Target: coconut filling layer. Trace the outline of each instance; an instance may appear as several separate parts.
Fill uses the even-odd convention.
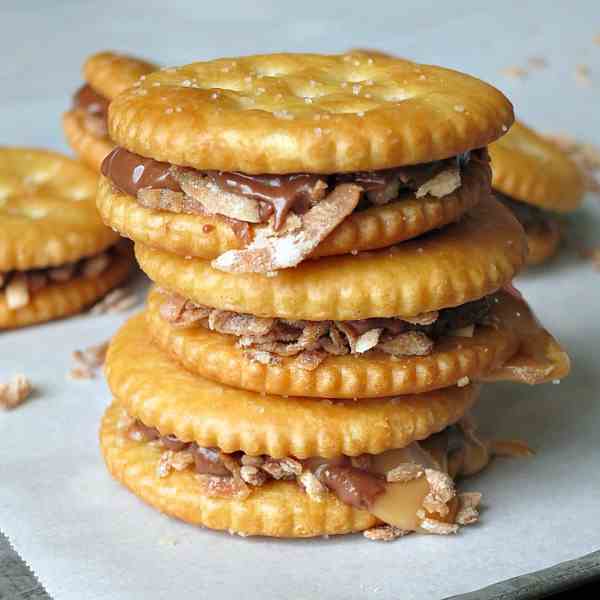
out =
[[[126,437],[136,442],[151,444],[161,450],[156,466],[157,478],[166,478],[175,471],[192,470],[196,474],[200,493],[212,497],[245,499],[257,488],[275,481],[294,481],[314,502],[322,502],[328,494],[333,494],[342,502],[355,508],[368,511],[383,523],[402,532],[420,531],[442,534],[455,533],[459,526],[478,521],[477,508],[481,495],[476,493],[457,494],[453,479],[479,472],[487,465],[494,454],[523,456],[531,452],[520,442],[491,442],[480,439],[471,417],[465,417],[457,424],[420,442],[414,442],[404,448],[390,450],[376,455],[364,454],[356,457],[310,458],[251,456],[242,452],[224,453],[217,448],[205,448],[193,442],[185,442],[172,435],[163,436],[156,428],[147,426],[124,412],[118,426]]]
[[[177,328],[201,327],[224,334],[236,336],[238,345],[249,359],[265,364],[274,365],[281,364],[283,358],[295,357],[297,366],[307,370],[315,370],[327,357],[378,351],[394,356],[425,356],[432,353],[437,339],[444,336],[473,337],[476,325],[487,323],[493,295],[456,307],[421,314],[411,318],[375,318],[351,321],[296,321],[261,317],[221,310],[194,303],[176,294],[164,291],[164,298],[158,311],[162,319]]]
[[[67,283],[71,280],[79,277],[88,278],[95,278],[105,271],[117,256],[117,249],[112,247],[102,253],[70,263],[55,267],[22,271],[16,271],[0,272],[0,294],[4,294],[6,305],[11,310],[16,310],[27,306],[31,301],[34,295],[50,285]]]
[[[98,138],[104,138],[108,136],[108,108],[110,101],[106,98],[94,90],[88,83],[79,88],[73,97],[73,110],[82,117],[83,126],[88,133]]]
[[[181,167],[147,158],[117,146],[103,161],[101,171],[119,191],[134,197],[145,208],[170,212],[203,215],[218,215],[231,224],[234,232],[246,245],[244,250],[229,250],[211,262],[213,267],[227,272],[268,272],[295,266],[301,262],[348,216],[357,210],[401,200],[409,194],[418,197],[430,196],[443,198],[462,186],[461,172],[470,161],[488,163],[487,149],[479,149],[455,157],[429,163],[376,171],[332,174],[314,174],[302,173],[275,175],[252,175],[238,172],[204,171]]]

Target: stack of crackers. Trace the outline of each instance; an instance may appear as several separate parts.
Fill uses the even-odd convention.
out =
[[[109,471],[148,504],[188,522],[247,535],[303,537],[364,531],[370,539],[391,540],[413,531],[446,534],[477,520],[480,493],[457,491],[455,480],[482,470],[494,453],[527,454],[523,444],[482,439],[469,413],[484,381],[505,380],[534,384],[560,379],[570,370],[566,352],[537,321],[511,281],[526,262],[527,238],[519,221],[491,195],[491,173],[486,146],[507,133],[513,122],[512,104],[495,88],[459,72],[363,52],[335,56],[279,54],[217,60],[154,72],[111,100],[107,134],[116,148],[104,159],[97,201],[104,222],[133,241],[139,265],[155,283],[144,312],[127,322],[114,338],[107,355],[107,378],[115,399],[103,418],[100,443]]]

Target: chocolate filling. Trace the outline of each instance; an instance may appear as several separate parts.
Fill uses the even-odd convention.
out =
[[[73,104],[74,108],[83,110],[89,114],[106,120],[108,116],[108,112],[109,100],[94,90],[89,84],[85,84],[77,90],[73,98]]]
[[[349,466],[327,466],[322,467],[318,472],[318,477],[320,481],[336,494],[337,497],[344,503],[359,509],[369,510],[377,497],[385,491],[385,484],[382,479],[364,470]]]
[[[448,168],[456,166],[460,168],[467,164],[472,155],[477,160],[487,160],[486,149],[476,150],[456,157],[430,163],[377,171],[336,174],[313,174],[299,173],[275,175],[267,174],[252,175],[238,172],[227,172],[210,170],[202,171],[174,166],[135,154],[121,147],[116,147],[104,160],[100,171],[121,191],[137,198],[142,190],[166,190],[183,193],[180,174],[191,174],[197,183],[201,183],[214,193],[234,194],[259,203],[259,217],[257,222],[266,222],[273,215],[275,230],[280,229],[289,213],[303,214],[325,195],[325,190],[331,190],[341,183],[355,183],[363,188],[368,204],[382,204],[398,197],[399,191],[417,191],[422,184]]]
[[[525,229],[537,227],[540,228],[547,228],[551,226],[552,218],[552,212],[533,205],[522,202],[495,191],[496,196],[506,207],[510,209],[513,214]]]

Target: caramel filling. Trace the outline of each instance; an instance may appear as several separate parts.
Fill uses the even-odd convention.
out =
[[[93,278],[99,275],[107,269],[113,260],[116,251],[112,248],[103,253],[71,263],[66,264],[56,267],[23,271],[0,272],[0,294],[3,294],[8,308],[14,310],[28,306],[34,294],[53,284],[65,283],[77,277]]]
[[[439,192],[443,196],[460,186],[460,170],[471,160],[487,160],[487,150],[478,150],[456,157],[430,163],[377,171],[337,174],[248,174],[237,172],[203,171],[175,166],[137,155],[121,147],[117,147],[107,156],[102,165],[102,173],[121,191],[135,197],[145,207],[175,212],[216,214],[251,223],[264,223],[272,221],[274,230],[281,230],[290,212],[301,216],[340,185],[355,184],[365,192],[360,207],[383,204],[399,198],[402,192],[417,192],[446,171],[455,173],[456,177]],[[434,187],[429,186],[423,193],[432,193]]]
[[[108,133],[108,123],[107,125],[109,100],[94,90],[88,83],[79,88],[73,97],[73,108],[84,116],[84,124],[87,130],[98,137],[105,137]]]
[[[294,321],[272,318],[262,318],[251,315],[219,310],[194,303],[170,292],[159,309],[161,318],[177,328],[184,328],[198,326],[220,333],[237,337],[237,344],[251,360],[268,364],[279,364],[282,357],[297,357],[298,366],[308,370],[314,369],[329,355],[362,354],[371,350],[397,356],[423,356],[432,353],[436,339],[449,335],[472,337],[475,325],[487,322],[493,296],[486,297],[460,306],[422,314],[412,318],[375,318],[353,321]]]
[[[342,502],[358,509],[366,510],[383,522],[405,531],[434,530],[441,527],[440,533],[451,533],[457,517],[457,497],[452,478],[464,474],[472,474],[484,468],[490,460],[489,444],[478,439],[470,419],[451,427],[421,442],[414,442],[404,448],[390,450],[377,455],[366,454],[356,457],[315,458],[299,459],[291,457],[277,459],[267,456],[252,456],[239,452],[227,455],[216,448],[204,448],[193,442],[183,442],[172,435],[162,436],[157,429],[149,427],[125,414],[121,427],[127,437],[138,442],[156,444],[162,451],[157,467],[157,477],[166,477],[173,471],[192,469],[197,473],[200,492],[216,497],[230,497],[245,498],[256,488],[275,480],[295,481],[314,501],[321,502],[327,493],[332,493]]]

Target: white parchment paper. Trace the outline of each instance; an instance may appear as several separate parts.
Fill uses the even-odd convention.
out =
[[[190,527],[157,514],[108,477],[97,447],[98,422],[111,397],[103,381],[66,381],[71,351],[107,339],[124,320],[124,316],[83,317],[0,335],[0,379],[24,371],[37,387],[33,399],[15,412],[0,414],[0,527],[56,600],[155,598],[174,597],[323,599],[354,598],[442,598],[572,559],[600,548],[600,486],[598,430],[600,423],[600,276],[571,250],[547,269],[528,273],[517,281],[542,320],[571,351],[574,373],[563,383],[532,388],[507,384],[487,385],[478,411],[484,432],[498,436],[523,437],[538,451],[528,460],[499,460],[482,475],[465,483],[463,487],[484,492],[485,508],[480,524],[450,538],[411,536],[392,544],[369,543],[360,536],[302,541],[245,539]],[[456,3],[426,2],[370,2],[362,10],[347,2],[222,2],[210,7],[198,2],[123,2],[95,5],[85,2],[44,3],[25,1],[3,3],[0,50],[7,59],[0,73],[0,140],[1,144],[48,146],[65,150],[58,118],[80,81],[78,73],[84,55],[103,48],[131,50],[164,63],[176,64],[213,56],[276,50],[336,51],[352,46],[380,47],[420,60],[463,69],[497,84],[512,97],[520,117],[544,131],[565,131],[600,144],[600,48],[591,40],[600,30],[594,3],[504,2],[493,8],[472,0]],[[598,199],[589,198],[584,209],[571,221],[578,243],[599,243],[600,213]],[[501,77],[502,67],[526,64],[531,56],[543,56],[549,65],[519,82]],[[577,86],[574,70],[579,63],[591,66],[591,84]]]

